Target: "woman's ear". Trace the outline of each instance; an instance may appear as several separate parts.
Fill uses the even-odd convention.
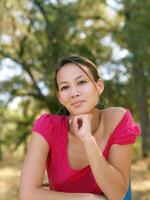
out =
[[[97,82],[97,87],[100,95],[103,91],[104,89],[104,81],[103,80],[99,78]]]

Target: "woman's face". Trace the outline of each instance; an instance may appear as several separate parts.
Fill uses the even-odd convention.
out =
[[[79,67],[72,63],[69,63],[65,65],[58,71],[57,76],[57,80],[58,90],[57,95],[58,99],[63,106],[67,108],[71,115],[74,115],[85,114],[90,112],[94,109],[97,104],[99,100],[99,95],[102,93],[103,89],[103,82],[100,78],[97,83],[96,81],[95,83],[95,87],[93,83],[88,77],[83,70],[82,71]],[[90,78],[94,81],[92,76],[88,68],[82,65],[82,68],[89,74]]]

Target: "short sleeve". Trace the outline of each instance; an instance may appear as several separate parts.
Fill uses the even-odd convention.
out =
[[[32,131],[41,135],[47,142],[49,146],[50,147],[51,147],[54,135],[55,120],[55,116],[54,116],[50,114],[47,113],[42,115],[36,120],[35,121],[33,125],[32,130]]]
[[[135,123],[130,112],[128,110],[125,114],[125,115],[119,124],[116,130],[116,131],[113,136],[111,142],[111,144],[131,144],[135,143],[137,137],[140,136],[141,132],[141,130],[138,124]]]

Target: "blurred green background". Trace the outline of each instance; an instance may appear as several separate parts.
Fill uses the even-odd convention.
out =
[[[0,103],[0,164],[1,170],[7,169],[8,165],[20,169],[27,148],[27,144],[31,133],[31,127],[36,117],[45,112],[56,113],[61,108],[55,96],[54,75],[55,70],[60,59],[65,55],[78,54],[86,57],[92,60],[97,66],[100,76],[104,79],[105,85],[105,90],[103,95],[106,100],[108,106],[122,106],[129,109],[133,115],[136,122],[140,124],[142,131],[142,135],[134,146],[134,152],[133,161],[140,159],[145,159],[140,162],[146,162],[150,153],[150,22],[149,17],[150,5],[150,1],[146,0],[6,0],[1,0],[0,3]],[[4,200],[9,197],[3,191],[10,187],[3,180],[0,184],[4,188],[0,193],[0,200]],[[18,198],[12,196],[18,193],[17,184],[13,187],[10,190],[15,192],[11,194],[13,200]],[[148,162],[146,170],[150,169],[150,163]],[[142,195],[141,200],[146,200],[146,196]],[[2,170],[1,174],[6,174]]]

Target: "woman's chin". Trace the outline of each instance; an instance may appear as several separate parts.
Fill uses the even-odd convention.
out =
[[[82,109],[78,110],[75,110],[70,112],[70,115],[81,115],[91,113],[91,110],[89,109]]]

